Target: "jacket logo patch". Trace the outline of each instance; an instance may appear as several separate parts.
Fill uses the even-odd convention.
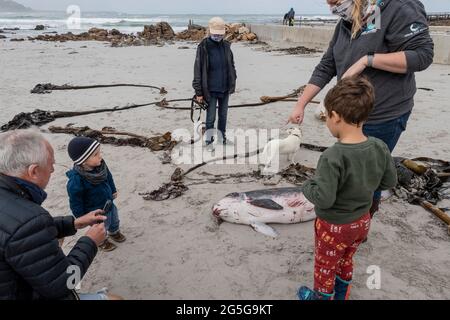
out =
[[[420,23],[412,23],[409,28],[409,31],[412,31],[403,36],[406,38],[414,36],[427,30],[428,30],[428,26],[425,25]]]

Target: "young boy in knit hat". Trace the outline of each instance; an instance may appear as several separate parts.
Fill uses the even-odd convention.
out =
[[[85,137],[76,137],[69,142],[68,151],[70,157],[74,162],[74,168],[66,173],[69,180],[67,184],[67,190],[73,215],[77,218],[97,209],[103,209],[108,200],[113,201],[117,196],[117,192],[112,175],[102,157],[99,142],[91,138]],[[119,226],[120,224],[117,207],[113,204],[108,212],[104,212],[107,217],[105,225],[109,238],[119,243],[123,242],[127,239],[120,231]],[[107,240],[99,247],[104,251],[111,251],[116,249],[116,245]]]
[[[343,300],[348,298],[353,274],[353,257],[359,246],[366,238],[369,230],[371,218],[369,211],[372,204],[373,193],[377,190],[385,190],[395,187],[397,179],[394,163],[387,145],[377,138],[365,136],[362,129],[374,105],[374,88],[367,79],[359,77],[341,79],[335,87],[330,90],[325,98],[326,124],[331,133],[338,141],[321,155],[314,178],[304,183],[302,190],[306,198],[315,205],[316,218],[315,225],[315,245],[314,290],[301,286],[297,294],[300,300]]]

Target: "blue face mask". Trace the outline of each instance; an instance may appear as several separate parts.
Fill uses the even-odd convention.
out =
[[[214,42],[219,42],[223,40],[224,39],[224,35],[221,35],[214,34],[210,35],[211,40],[216,41]]]

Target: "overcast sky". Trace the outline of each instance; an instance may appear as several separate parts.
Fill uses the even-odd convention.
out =
[[[138,13],[157,14],[161,13],[168,14],[189,14],[193,13],[206,14],[240,14],[251,13],[260,14],[283,13],[293,6],[298,15],[305,14],[325,14],[329,13],[328,7],[325,0],[223,0],[219,1],[207,0],[122,0],[15,0],[18,2],[33,9],[44,10],[61,10],[65,11],[68,5],[74,4],[80,6],[82,11],[114,11],[128,13]],[[450,12],[450,0],[422,0],[428,12]]]

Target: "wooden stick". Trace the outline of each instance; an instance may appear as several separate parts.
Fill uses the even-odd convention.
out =
[[[448,215],[440,209],[433,205],[427,201],[423,200],[424,201],[420,201],[421,206],[433,213],[436,216],[449,226],[450,226],[450,216]]]

